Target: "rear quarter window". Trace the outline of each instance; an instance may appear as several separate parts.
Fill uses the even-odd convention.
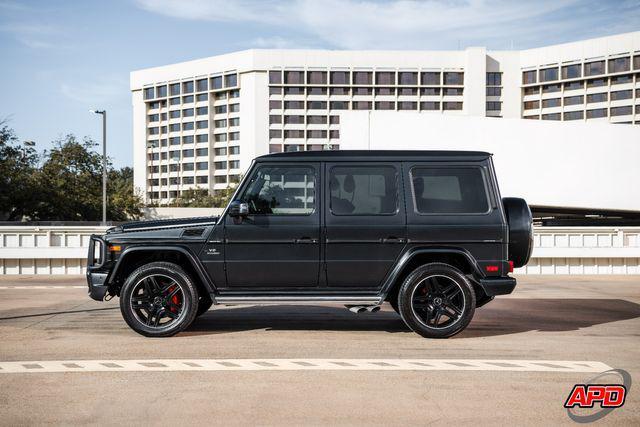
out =
[[[411,181],[414,209],[417,213],[426,215],[455,214],[485,214],[490,210],[485,181],[481,168],[477,167],[425,167],[419,166],[411,169]]]

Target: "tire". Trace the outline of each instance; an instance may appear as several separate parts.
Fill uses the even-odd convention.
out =
[[[476,303],[476,296],[472,285],[463,273],[450,265],[442,263],[430,263],[417,268],[404,281],[399,291],[398,298],[399,312],[406,324],[415,332],[426,338],[445,338],[453,336],[466,328],[472,319],[475,311]]]
[[[205,313],[209,310],[213,303],[211,299],[208,295],[204,295],[199,297],[198,306],[196,314],[196,318],[200,317],[201,315]]]
[[[123,318],[130,327],[139,334],[149,337],[167,337],[172,336],[186,329],[193,321],[197,314],[199,298],[197,288],[187,273],[178,265],[166,262],[153,262],[140,267],[130,274],[121,290],[120,297],[120,307]]]
[[[516,198],[503,198],[502,201],[508,225],[509,233],[508,232],[509,243],[508,248],[509,258],[513,263],[516,268],[524,267],[530,259],[533,247],[533,239],[532,214],[529,207],[524,199]]]

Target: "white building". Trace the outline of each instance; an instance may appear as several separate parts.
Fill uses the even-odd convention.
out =
[[[620,35],[521,51],[488,51],[484,48],[471,48],[461,51],[339,51],[317,50],[250,50],[132,72],[134,169],[136,186],[147,202],[166,203],[188,188],[223,189],[238,179],[254,157],[271,152],[304,150],[337,149],[341,146],[340,121],[344,110],[389,110],[436,115],[451,115],[640,124],[640,31]],[[458,131],[454,126],[428,137],[441,141],[440,149],[457,149],[446,137]],[[399,140],[390,137],[385,148],[395,149]],[[514,139],[524,130],[515,123],[512,129]]]

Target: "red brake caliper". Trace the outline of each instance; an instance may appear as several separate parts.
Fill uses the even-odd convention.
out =
[[[177,308],[180,304],[180,299],[177,293],[171,297],[171,300],[173,304],[170,309],[173,313],[176,313],[177,312]],[[169,293],[173,292],[175,290],[175,286],[174,286],[169,289]]]

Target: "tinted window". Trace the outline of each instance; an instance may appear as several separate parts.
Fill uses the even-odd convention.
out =
[[[241,200],[249,203],[249,214],[286,215],[309,215],[315,211],[315,174],[313,168],[309,167],[287,166],[264,166],[258,168],[254,173]]]
[[[397,210],[397,184],[395,168],[390,166],[354,166],[352,167],[332,167],[330,175],[330,210],[335,215],[385,215],[394,214]]]
[[[411,172],[412,187],[414,198],[414,206],[417,212],[424,214],[477,213],[484,213],[488,211],[488,204],[483,177],[480,168],[466,167],[438,168],[415,167]]]

